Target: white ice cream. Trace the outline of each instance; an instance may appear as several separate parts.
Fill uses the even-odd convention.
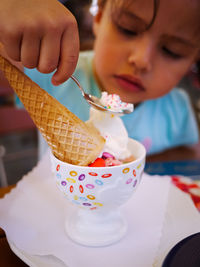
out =
[[[119,112],[124,110],[125,108],[128,111],[132,112],[133,110],[133,104],[128,103],[124,102],[121,101],[120,97],[116,94],[108,94],[107,92],[103,92],[100,100],[101,104],[105,106],[107,109],[111,109],[111,110]]]
[[[128,149],[128,134],[124,125],[120,117],[116,115],[111,114],[107,112],[103,112],[92,108],[90,110],[90,118],[88,123],[93,123],[94,126],[100,131],[101,135],[105,138],[106,142],[102,152],[108,152],[114,156],[117,159],[123,160],[131,156],[131,152]],[[101,102],[104,106],[108,107],[113,110],[120,111],[124,109],[130,108],[131,111],[133,111],[133,105],[131,104],[125,103],[120,100],[119,96],[114,94],[109,95],[105,92],[102,93]]]

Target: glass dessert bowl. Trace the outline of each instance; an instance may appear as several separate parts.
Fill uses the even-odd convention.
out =
[[[123,217],[120,211],[120,206],[126,202],[133,194],[138,186],[144,169],[146,153],[144,146],[140,143],[132,139],[129,139],[129,148],[135,159],[134,161],[117,166],[105,167],[97,167],[77,166],[58,160],[52,153],[51,156],[52,167],[57,186],[67,199],[73,205],[72,209],[68,210],[65,222],[65,229],[68,236],[74,241],[80,244],[90,246],[105,246],[119,241],[126,233],[127,229],[126,218]]]

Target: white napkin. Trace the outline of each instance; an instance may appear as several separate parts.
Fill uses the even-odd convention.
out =
[[[161,266],[163,261],[167,255],[170,250],[179,242],[183,239],[190,235],[191,235],[200,231],[200,216],[199,212],[194,205],[189,195],[183,192],[175,186],[171,185],[170,188],[166,214],[165,215],[165,219],[163,227],[162,235],[156,256],[155,261],[153,266],[157,267]]]
[[[149,176],[144,173],[141,183],[131,199],[122,208],[124,215],[127,219],[128,223],[128,231],[126,236],[119,242],[110,246],[96,248],[86,247],[76,244],[67,237],[64,230],[65,210],[71,207],[60,191],[56,187],[54,178],[52,174],[48,152],[35,168],[18,183],[16,188],[9,194],[0,200],[0,226],[4,229],[9,240],[19,249],[31,255],[52,255],[58,258],[64,262],[70,267],[87,267],[91,266],[98,267],[108,267],[112,266],[121,267],[151,267],[155,261],[160,262],[173,242],[169,241],[167,246],[162,237],[164,232],[163,227],[168,220],[166,217],[166,211],[169,205],[168,200],[168,193],[172,191],[169,177]],[[200,223],[200,218],[190,199],[186,197],[184,193],[179,192],[178,196],[173,203],[173,207],[177,205],[179,211],[177,221],[178,223],[185,219],[186,212],[180,213],[184,206],[181,207],[182,198],[188,203],[187,207],[191,208],[190,215],[195,216],[195,221],[188,219],[187,227],[187,231],[184,232],[184,222],[182,226],[183,234],[179,234],[176,239],[176,234],[172,237],[172,241],[178,241],[183,235],[199,229]],[[177,216],[174,213],[170,220],[174,222]],[[159,246],[164,243],[162,250]],[[180,232],[178,226],[176,231]]]

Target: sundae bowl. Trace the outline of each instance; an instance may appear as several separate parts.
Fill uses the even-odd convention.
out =
[[[102,246],[111,244],[117,241],[123,237],[127,230],[126,219],[121,215],[119,207],[129,199],[139,184],[144,167],[145,161],[145,149],[142,144],[128,138],[128,134],[123,122],[119,116],[90,108],[90,117],[87,122],[83,122],[79,118],[20,71],[6,59],[0,56],[0,67],[11,86],[15,91],[34,122],[51,148],[52,152],[51,157],[53,170],[58,188],[73,206],[68,207],[65,225],[66,232],[71,239],[81,244],[91,246]],[[100,101],[103,106],[116,112],[121,114],[125,110],[133,111],[133,104],[122,102],[119,96],[114,94],[108,95],[108,92],[103,92]],[[132,154],[136,160],[121,165],[108,167],[94,167],[94,165],[88,166],[103,151],[114,156],[114,159],[126,159]]]
[[[65,229],[68,236],[74,241],[80,244],[90,246],[105,246],[119,241],[126,233],[127,229],[126,218],[123,217],[120,211],[120,206],[124,204],[132,196],[139,184],[144,169],[146,152],[144,146],[140,143],[132,139],[129,139],[128,144],[129,149],[135,158],[134,161],[117,166],[105,167],[99,167],[79,166],[60,161],[51,152],[51,157],[52,167],[57,186],[69,202],[72,204],[70,210],[68,208],[65,223]]]

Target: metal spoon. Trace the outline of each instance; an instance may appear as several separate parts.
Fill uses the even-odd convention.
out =
[[[84,89],[82,87],[79,82],[72,74],[70,78],[76,83],[80,90],[82,94],[82,95],[89,104],[95,108],[101,111],[108,112],[115,115],[122,115],[131,113],[133,111],[127,110],[129,109],[124,109],[121,111],[114,111],[116,110],[109,109],[102,105],[99,98],[96,97],[89,94],[85,93]]]

